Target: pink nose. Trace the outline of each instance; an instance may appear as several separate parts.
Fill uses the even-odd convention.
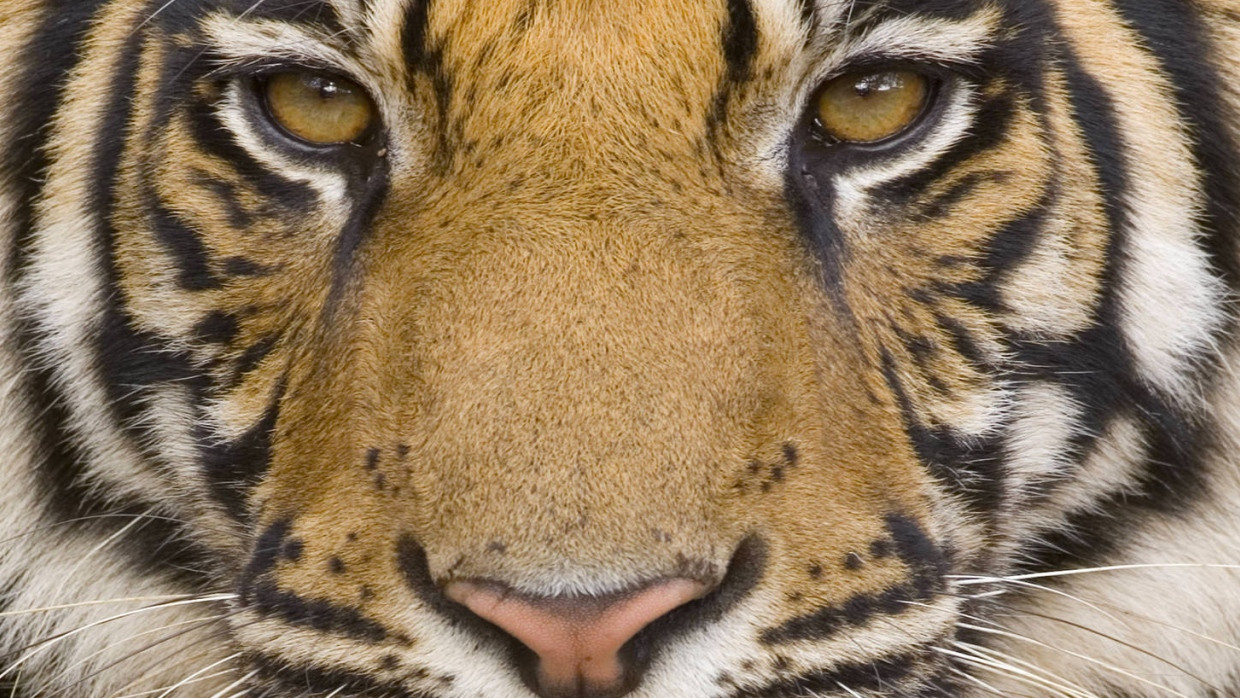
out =
[[[447,597],[465,606],[476,615],[499,627],[535,653],[539,657],[538,678],[540,693],[547,696],[616,695],[621,691],[625,673],[619,655],[620,648],[647,625],[678,607],[705,594],[709,589],[706,584],[688,579],[671,579],[658,582],[633,592],[605,598],[573,597],[528,598],[518,596],[498,585],[472,582],[453,582],[444,589]]]

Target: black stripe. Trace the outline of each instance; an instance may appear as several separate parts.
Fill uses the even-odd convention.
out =
[[[1087,153],[1097,176],[1110,232],[1102,278],[1103,293],[1093,327],[1069,342],[1054,343],[1028,338],[1014,337],[1011,344],[1023,377],[1053,380],[1067,388],[1072,399],[1083,407],[1071,453],[1075,462],[1083,462],[1097,446],[1096,439],[1118,415],[1135,417],[1151,448],[1131,491],[1105,499],[1093,513],[1069,517],[1068,527],[1030,546],[1025,557],[1039,560],[1031,569],[1059,569],[1068,564],[1089,564],[1122,543],[1131,532],[1139,529],[1138,520],[1151,512],[1184,512],[1205,488],[1201,453],[1212,444],[1208,429],[1155,394],[1138,376],[1133,358],[1120,329],[1119,286],[1124,283],[1130,216],[1126,201],[1130,191],[1124,139],[1117,122],[1115,105],[1099,80],[1084,71],[1070,47],[1054,41],[1061,49],[1054,62],[1064,70],[1073,117],[1084,135]],[[1012,0],[1009,12],[1019,12],[1026,26],[1059,35],[1049,3]],[[1174,45],[1196,41],[1191,26],[1167,28],[1162,38]],[[1198,103],[1193,111],[1209,109],[1209,105]],[[1228,139],[1220,137],[1220,147],[1226,147]],[[1191,69],[1207,70],[1204,62]],[[1203,50],[1184,48],[1185,54]]]
[[[1041,239],[1049,216],[1059,201],[1057,188],[1052,184],[1033,208],[1003,225],[987,243],[977,264],[983,273],[982,277],[972,281],[953,285],[936,284],[936,290],[962,299],[974,305],[987,310],[1000,313],[1007,310],[1002,302],[1001,295],[1002,284],[1007,274],[1021,265],[1028,257]]]
[[[1011,94],[1004,93],[988,99],[979,106],[973,119],[968,137],[962,139],[940,155],[932,162],[910,174],[888,181],[875,188],[873,196],[885,198],[899,202],[912,202],[933,184],[941,180],[968,160],[1003,145],[1016,109]]]
[[[410,691],[398,681],[384,681],[373,677],[372,671],[359,672],[304,663],[294,663],[276,656],[250,652],[242,660],[259,671],[255,684],[256,695],[265,696],[289,694],[305,698],[325,698],[329,696],[339,696],[342,688],[348,691],[350,696],[369,696],[389,698],[435,698],[435,694],[422,691]],[[377,664],[376,669],[382,668]]]
[[[226,387],[233,388],[240,384],[246,376],[260,366],[276,347],[283,335],[279,334],[274,334],[263,337],[249,346],[239,355],[233,368],[232,376],[228,380]]]
[[[742,83],[749,79],[753,61],[757,52],[759,40],[757,26],[749,0],[728,0],[728,17],[722,31],[722,47],[728,70],[728,80],[734,84]]]
[[[1207,198],[1203,226],[1208,235],[1207,245],[1214,267],[1223,273],[1231,289],[1240,288],[1240,168],[1240,146],[1234,134],[1235,110],[1225,103],[1220,93],[1221,76],[1211,60],[1211,48],[1216,60],[1235,62],[1236,56],[1223,54],[1220,47],[1212,47],[1203,18],[1194,13],[1192,3],[1117,0],[1113,3],[1131,27],[1137,30],[1168,76],[1183,122],[1188,125],[1192,137],[1190,143],[1195,160],[1205,175],[1203,188]]]
[[[944,579],[949,570],[948,558],[943,549],[934,543],[914,519],[900,514],[891,514],[886,517],[886,526],[891,540],[878,541],[884,549],[892,549],[909,570],[908,581],[893,585],[879,592],[857,594],[839,606],[828,606],[793,618],[776,627],[765,630],[759,638],[765,645],[779,645],[808,641],[823,641],[846,629],[861,627],[878,616],[897,616],[919,604],[930,603],[945,589]]]
[[[376,621],[367,617],[358,609],[321,599],[306,598],[292,591],[279,588],[274,581],[263,580],[241,590],[247,607],[266,617],[275,618],[289,625],[307,627],[319,632],[343,637],[369,644],[377,644],[389,637],[386,628]]]
[[[906,434],[917,458],[940,483],[986,521],[992,523],[996,512],[1003,503],[1003,488],[1006,477],[1006,467],[1003,459],[1001,442],[993,438],[965,438],[944,425],[925,425],[918,417],[912,401],[899,376],[894,358],[885,348],[882,353],[882,371],[900,410]]]
[[[849,252],[847,241],[836,220],[835,211],[835,198],[828,184],[829,172],[821,177],[824,156],[818,148],[812,147],[808,135],[809,129],[799,127],[793,137],[789,155],[789,164],[784,185],[784,195],[801,232],[819,263],[822,286],[837,309],[844,317],[853,318],[844,289],[843,271]]]
[[[197,291],[218,288],[221,282],[210,269],[210,254],[198,231],[191,228],[174,212],[167,208],[154,191],[147,191],[145,197],[151,212],[150,222],[155,237],[171,257],[177,269],[177,279],[180,286],[186,290]]]
[[[69,72],[76,62],[91,18],[108,0],[81,0],[46,10],[40,26],[26,47],[8,49],[26,60],[21,64],[22,76],[14,81],[17,89],[7,97],[12,101],[6,115],[11,135],[0,147],[0,169],[9,174],[9,182],[19,194],[11,220],[18,232],[16,243],[9,251],[8,282],[15,282],[25,270],[33,234],[34,206],[41,183],[45,180],[49,163],[45,148],[50,124],[63,96],[63,87]]]
[[[405,61],[411,75],[425,68],[426,58],[429,52],[428,42],[429,18],[429,13],[433,0],[415,0],[406,15],[401,35],[401,43]]]
[[[922,664],[925,660],[923,655],[911,652],[884,657],[870,662],[851,662],[840,664],[831,669],[782,678],[760,687],[741,689],[731,694],[729,698],[787,698],[791,696],[815,695],[819,692],[834,696],[841,694],[841,686],[846,686],[853,691],[862,692],[881,691],[883,695],[908,695],[904,692],[892,693],[894,689],[899,689]]]
[[[293,180],[263,166],[238,144],[232,131],[223,125],[215,112],[215,105],[207,102],[197,102],[189,108],[192,136],[204,152],[228,161],[236,170],[244,182],[251,186],[276,215],[292,216],[293,221],[314,209],[318,201],[317,193],[309,184]]]
[[[982,186],[988,184],[1005,185],[1011,180],[1012,172],[983,170],[970,172],[948,186],[946,190],[920,203],[919,208],[919,215],[928,221],[944,218],[954,213],[955,206],[973,194]]]
[[[208,344],[227,345],[234,341],[240,330],[238,318],[221,310],[213,310],[196,323],[193,332],[193,336],[197,341]]]
[[[12,248],[6,251],[10,263],[5,283],[13,287],[28,273],[35,229],[33,211],[49,166],[46,147],[53,115],[63,99],[67,75],[82,54],[82,43],[95,13],[106,3],[89,1],[61,4],[46,13],[28,45],[14,50],[31,59],[24,65],[7,113],[14,136],[0,146],[0,168],[11,175],[10,181],[18,196],[11,222],[18,232]],[[55,523],[83,517],[98,517],[64,526],[61,530],[101,536],[113,534],[130,524],[134,517],[151,510],[151,503],[102,491],[86,483],[87,457],[75,444],[68,425],[72,418],[49,370],[33,368],[23,374],[23,384],[16,389],[33,416],[37,414],[39,483],[46,491],[42,499]],[[126,555],[137,570],[168,573],[190,589],[203,584],[209,554],[184,536],[180,525],[166,520],[150,519],[117,541],[115,548]],[[16,350],[32,364],[39,330],[27,320],[17,319],[15,328]]]
[[[339,234],[333,264],[333,278],[325,306],[324,319],[329,320],[331,314],[336,312],[354,275],[356,253],[386,198],[389,181],[388,159],[384,158],[375,163],[362,181],[353,178],[351,188],[353,208],[349,217]]]
[[[221,443],[216,435],[201,429],[196,437],[200,445],[201,468],[209,484],[213,499],[221,504],[227,514],[237,521],[248,522],[250,515],[248,494],[260,483],[270,467],[273,434],[280,412],[285,391],[285,384],[282,379],[262,417],[238,439]]]
[[[193,368],[189,355],[171,348],[166,339],[137,328],[125,305],[125,296],[120,287],[120,272],[116,264],[116,242],[118,234],[113,225],[116,202],[113,197],[121,160],[130,135],[136,101],[137,75],[146,40],[143,32],[135,32],[128,37],[120,54],[121,58],[108,89],[111,100],[99,123],[95,142],[99,144],[89,171],[91,183],[87,201],[89,210],[99,213],[94,238],[101,257],[105,297],[94,350],[97,369],[104,381],[115,420],[142,444],[158,444],[158,439],[143,416],[147,409],[147,389],[161,384],[178,383],[193,388],[207,378]],[[185,246],[182,238],[164,231],[163,243]],[[191,258],[187,273],[191,278],[205,262]]]

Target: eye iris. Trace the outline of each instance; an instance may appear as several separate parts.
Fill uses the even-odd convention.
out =
[[[355,83],[344,78],[303,72],[287,72],[274,75],[266,80],[265,93],[269,111],[276,122],[292,135],[307,142],[321,145],[345,143],[359,139],[369,130],[374,118],[374,107],[364,90]]]
[[[897,134],[912,124],[923,111],[929,94],[929,81],[925,76],[908,70],[884,70],[886,71],[846,74],[830,82],[819,96],[817,108],[817,124],[830,136],[839,141],[862,143],[879,141]]]

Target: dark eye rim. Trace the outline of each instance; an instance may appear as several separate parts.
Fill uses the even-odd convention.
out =
[[[383,130],[383,120],[376,101],[362,83],[343,73],[315,67],[282,65],[269,67],[248,76],[249,90],[266,125],[288,143],[307,153],[337,153],[359,147],[365,148],[372,147],[383,138],[379,137]],[[332,142],[317,142],[302,138],[285,127],[275,115],[269,100],[268,84],[274,77],[285,74],[301,74],[345,81],[359,88],[370,102],[373,109],[373,118],[367,128],[357,137],[348,141]]]
[[[883,152],[915,140],[941,110],[944,95],[952,88],[957,76],[949,69],[932,64],[901,62],[853,63],[823,78],[812,93],[805,109],[805,127],[808,131],[810,142],[824,149],[866,152]],[[873,141],[845,141],[834,137],[818,120],[816,105],[827,88],[833,81],[851,74],[877,73],[887,71],[905,71],[915,73],[927,79],[927,93],[921,110],[907,125],[889,136]]]

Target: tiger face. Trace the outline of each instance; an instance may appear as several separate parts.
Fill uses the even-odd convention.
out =
[[[1192,50],[1202,71],[1216,51],[1200,16],[1143,2],[746,0],[357,0],[108,0],[67,17],[33,2],[2,32],[43,47],[74,21],[78,50],[37,144],[39,181],[0,171],[11,189],[29,188],[9,269],[20,356],[33,357],[81,466],[64,485],[97,511],[128,504],[175,520],[165,542],[219,607],[188,635],[211,673],[98,661],[75,673],[37,656],[33,687],[101,697],[141,689],[193,696],[704,698],[963,695],[1021,685],[1016,672],[986,672],[1006,626],[990,624],[1026,599],[998,577],[1052,568],[1096,550],[1116,530],[1214,490],[1207,463],[1218,432],[1208,387],[1223,361],[1231,267],[1223,200],[1239,191],[1210,167],[1230,152],[1232,133],[1185,110],[1231,98],[1206,76],[1185,87],[1167,55]],[[1150,50],[1152,25],[1171,17],[1200,45]],[[1060,684],[1034,672],[1039,696]],[[148,541],[127,554],[161,557]]]

